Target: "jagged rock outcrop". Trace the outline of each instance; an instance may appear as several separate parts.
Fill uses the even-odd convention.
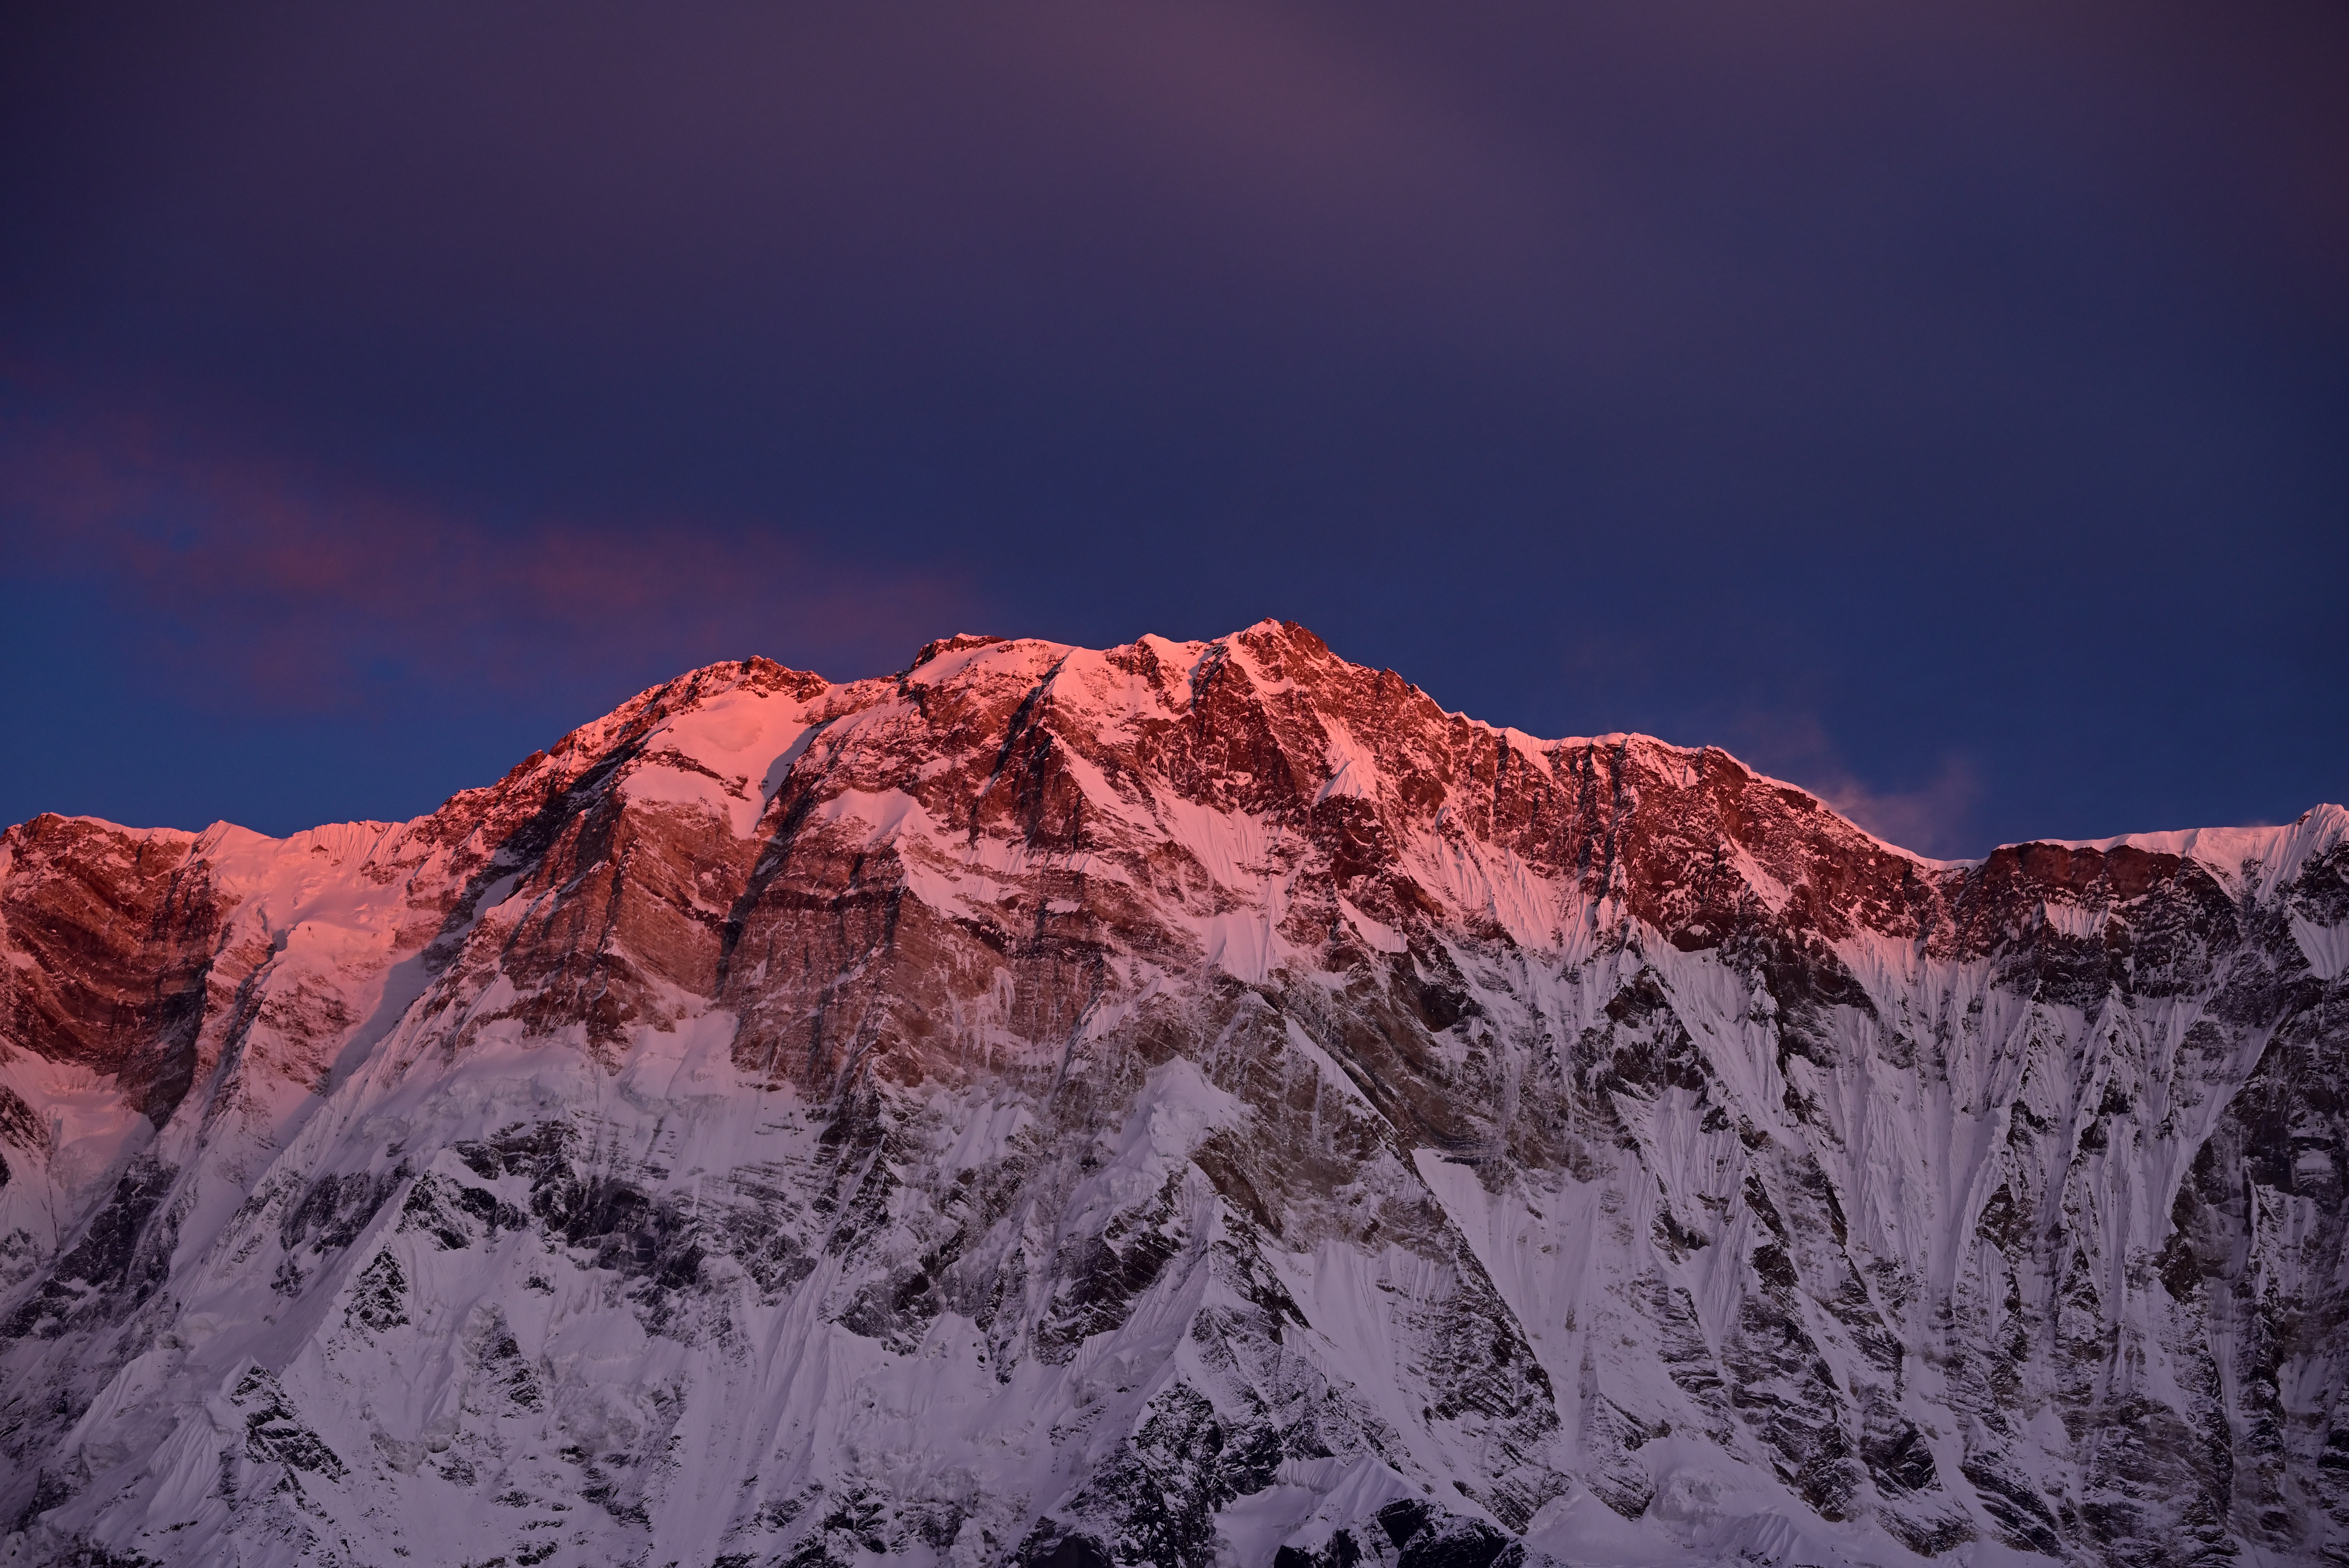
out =
[[[198,836],[44,816],[0,836],[0,1563],[1045,1564],[1995,1562],[2349,1563],[2349,812],[2321,806],[2290,826],[2013,847],[1965,864],[1909,856],[1725,755],[1625,736],[1545,742],[1447,713],[1394,675],[1347,665],[1301,628],[1268,623],[1222,641],[1090,650],[965,636],[931,644],[898,677],[839,685],[756,660],[682,676],[411,824],[349,823],[274,841],[222,825]]]

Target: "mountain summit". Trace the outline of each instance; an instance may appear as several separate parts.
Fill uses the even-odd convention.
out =
[[[1089,649],[965,635],[933,643],[898,676],[839,685],[755,659],[680,676],[414,822],[193,834],[45,815],[0,839],[0,1563],[936,1565],[1953,1563],[2349,1563],[2349,812],[2323,805],[2288,826],[2012,846],[1969,863],[1911,856],[1727,756],[1627,735],[1549,742],[1450,714],[1396,676],[1347,664],[1300,626],[1267,622],[1223,640]]]

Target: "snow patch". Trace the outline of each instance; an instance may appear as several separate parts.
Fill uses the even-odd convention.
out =
[[[2320,978],[2329,981],[2339,978],[2349,966],[2349,925],[2322,925],[2307,920],[2295,912],[2290,915],[2290,924],[2294,940],[2313,972]]]

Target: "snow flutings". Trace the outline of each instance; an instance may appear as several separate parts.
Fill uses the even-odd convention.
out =
[[[2349,1563],[2349,814],[2325,805],[2288,827],[2008,847],[1965,864],[1911,857],[1727,756],[1627,735],[1547,743],[1450,715],[1393,675],[1346,665],[1302,628],[1268,622],[1219,641],[1091,650],[965,635],[931,645],[902,676],[841,686],[753,659],[680,676],[414,823],[188,835],[45,816],[0,839],[0,1563],[1254,1565]]]

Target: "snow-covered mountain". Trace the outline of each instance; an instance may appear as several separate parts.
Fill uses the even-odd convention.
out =
[[[334,825],[276,841],[222,824],[199,835],[45,815],[0,840],[0,1563],[226,1564],[1206,1564],[2348,1563],[2349,812],[2323,805],[2291,825],[2008,847],[1976,863],[1920,860],[1725,755],[1626,736],[1548,742],[1447,713],[1394,675],[1347,665],[1303,628],[1268,622],[1221,641],[1089,649],[965,636],[930,645],[901,676],[837,686],[756,659],[684,676],[415,822]]]

